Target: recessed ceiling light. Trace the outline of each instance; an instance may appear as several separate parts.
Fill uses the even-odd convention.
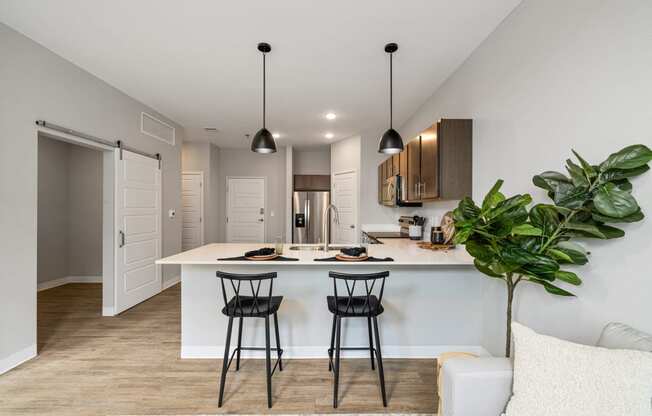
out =
[[[276,139],[280,138],[280,134],[278,133],[273,133],[273,135],[272,135],[274,139]]]
[[[332,139],[334,136],[334,134],[332,133],[327,133],[323,136],[328,139]]]
[[[327,113],[325,117],[329,120],[333,120],[337,117],[335,113],[329,112],[331,113]]]

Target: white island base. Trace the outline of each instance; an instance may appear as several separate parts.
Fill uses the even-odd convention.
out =
[[[480,345],[482,330],[482,279],[472,267],[470,259],[462,248],[446,252],[431,252],[408,245],[408,241],[395,241],[370,247],[370,255],[377,257],[392,256],[396,262],[370,263],[314,262],[313,258],[330,257],[337,252],[290,251],[286,245],[284,255],[290,257],[299,257],[300,261],[284,262],[218,261],[218,258],[242,255],[244,251],[259,248],[259,245],[212,244],[161,260],[160,264],[181,264],[181,358],[222,358],[228,320],[221,312],[224,305],[219,279],[214,275],[217,270],[236,273],[278,272],[278,277],[274,282],[274,294],[283,296],[283,302],[278,313],[281,346],[286,358],[326,358],[330,340],[332,317],[326,306],[326,296],[331,295],[334,287],[327,271],[362,273],[389,270],[383,300],[384,312],[378,319],[384,358],[433,358],[446,351],[464,351],[483,355],[487,353]],[[343,318],[342,346],[368,347],[366,319]],[[264,346],[264,319],[249,318],[244,320],[242,346]],[[344,357],[368,357],[367,351],[345,351]],[[256,351],[243,351],[243,356],[263,357],[264,353]],[[233,325],[232,344],[237,338],[237,325]]]

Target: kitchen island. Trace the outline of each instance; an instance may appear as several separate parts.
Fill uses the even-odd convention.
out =
[[[289,244],[284,246],[284,257],[296,257],[299,261],[281,261],[217,260],[223,258],[242,256],[247,251],[271,245],[257,244],[210,244],[159,260],[157,264],[181,264],[181,358],[222,358],[228,318],[220,312],[223,306],[222,293],[215,272],[249,273],[278,272],[278,278],[274,282],[274,294],[285,297],[279,312],[280,340],[286,358],[327,358],[332,316],[326,307],[326,295],[332,295],[333,287],[328,271],[363,273],[386,270],[391,273],[386,283],[383,301],[385,311],[379,318],[384,357],[435,357],[446,351],[465,351],[483,354],[481,343],[483,281],[473,267],[472,259],[462,247],[445,251],[432,251],[420,248],[412,241],[405,239],[387,239],[381,244],[368,246],[369,255],[377,258],[392,257],[394,262],[319,262],[314,259],[334,256],[338,251],[291,250]],[[368,343],[366,321],[359,319],[345,319],[342,328],[343,346],[364,346]],[[260,319],[246,322],[243,332],[243,345],[260,346],[264,344],[264,321]],[[364,351],[346,352],[345,357],[366,356]]]

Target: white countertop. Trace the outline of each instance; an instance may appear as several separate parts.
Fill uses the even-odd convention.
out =
[[[283,256],[296,258],[300,261],[272,262],[243,260],[239,261],[217,260],[222,258],[242,256],[247,251],[254,250],[264,247],[273,247],[273,244],[210,244],[158,260],[156,264],[207,265],[235,265],[298,266],[349,265],[353,266],[368,265],[423,266],[465,266],[473,264],[473,259],[462,246],[446,251],[435,251],[419,248],[416,242],[408,239],[396,238],[394,239],[381,239],[383,244],[372,244],[368,246],[369,255],[377,258],[392,257],[394,262],[318,262],[313,259],[334,256],[339,250],[333,250],[328,252],[309,250],[288,250],[293,244],[285,244]]]

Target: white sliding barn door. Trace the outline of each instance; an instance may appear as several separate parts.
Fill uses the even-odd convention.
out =
[[[231,177],[227,179],[227,218],[226,239],[228,243],[265,243],[265,217],[266,213],[265,202],[265,178],[259,177],[243,177],[235,178]]]
[[[161,257],[162,234],[161,229],[161,173],[158,160],[124,150],[117,150],[115,156],[116,160],[115,195],[116,218],[115,223],[115,298],[116,314],[121,312],[159,293],[162,288],[162,279],[161,266],[154,263]]]
[[[358,190],[357,175],[355,171],[339,173],[333,175],[331,202],[337,207],[339,214],[339,224],[334,223],[334,216],[331,216],[331,231],[332,229],[331,239],[334,243],[341,244],[353,244],[358,241],[357,222],[357,198]]]
[[[183,210],[182,217],[182,251],[189,250],[200,246],[204,244],[203,209],[204,194],[203,177],[203,172],[182,172],[182,206]]]

